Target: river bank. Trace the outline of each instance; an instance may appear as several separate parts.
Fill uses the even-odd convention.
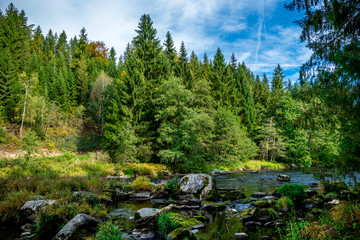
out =
[[[1,224],[0,233],[1,239],[12,239],[28,232],[27,239],[48,239],[49,235],[55,236],[65,224],[80,213],[85,214],[101,222],[106,222],[110,220],[119,228],[124,236],[135,237],[132,233],[138,228],[133,218],[138,210],[152,208],[161,209],[175,203],[174,212],[186,217],[197,216],[204,221],[199,225],[204,225],[198,230],[193,229],[198,239],[208,239],[213,238],[232,239],[236,233],[245,232],[250,239],[256,239],[260,236],[271,235],[275,228],[262,228],[258,231],[244,226],[243,218],[246,211],[257,209],[256,202],[272,196],[281,199],[275,190],[285,183],[277,180],[278,175],[288,175],[291,179],[290,183],[304,185],[310,188],[309,184],[317,182],[322,178],[329,180],[337,177],[335,172],[324,173],[321,169],[304,168],[272,170],[259,164],[249,163],[243,163],[250,168],[230,172],[222,170],[215,170],[211,174],[215,184],[215,195],[203,199],[181,198],[179,190],[179,182],[184,175],[175,174],[166,166],[155,164],[112,164],[101,153],[81,155],[66,154],[59,157],[48,157],[24,159],[1,159],[1,177],[0,181],[1,197],[0,208]],[[39,201],[46,204],[35,211],[25,214],[21,210],[28,201]],[[93,231],[79,234],[87,235],[90,239],[95,237],[96,226]],[[151,228],[156,240],[159,237],[157,227]],[[278,218],[274,223],[277,221],[283,225],[289,220]],[[253,197],[258,192],[264,193],[261,197]],[[276,202],[271,202],[270,208],[275,209]],[[26,224],[32,225],[31,229],[23,229]],[[322,204],[326,204],[323,195],[319,195],[322,199]],[[338,192],[338,198],[345,198]],[[48,200],[55,200],[50,205]],[[102,226],[98,221],[95,225]],[[139,234],[146,234],[140,230]],[[345,179],[348,184],[353,184]],[[249,166],[261,166],[257,168]],[[264,226],[267,222],[261,222]]]

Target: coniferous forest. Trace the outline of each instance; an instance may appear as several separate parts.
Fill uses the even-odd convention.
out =
[[[78,36],[69,36],[64,32],[42,31],[41,27],[29,23],[25,11],[18,9],[12,3],[0,12],[0,151],[3,151],[0,176],[8,185],[11,177],[24,177],[35,168],[43,178],[47,170],[36,168],[50,159],[36,155],[35,149],[57,150],[65,154],[65,158],[88,157],[91,152],[98,152],[95,159],[106,158],[106,167],[86,165],[92,176],[112,174],[117,171],[128,172],[136,176],[144,175],[140,168],[144,166],[162,166],[169,171],[185,173],[194,172],[209,172],[215,168],[235,170],[250,162],[260,162],[265,166],[303,166],[338,167],[349,171],[358,169],[360,162],[359,45],[359,1],[326,0],[322,1],[297,0],[285,5],[289,10],[304,12],[304,18],[296,22],[302,29],[301,39],[314,52],[309,61],[300,69],[298,81],[289,81],[281,65],[275,63],[272,75],[255,75],[245,62],[239,62],[235,53],[226,57],[219,47],[214,56],[202,55],[187,51],[184,41],[176,50],[170,31],[164,36],[159,36],[150,15],[142,15],[135,31],[136,35],[122,52],[117,52],[100,39],[89,39],[85,28],[79,29]],[[31,195],[28,190],[19,193],[13,182],[7,195],[0,190],[0,213],[18,209],[8,207],[14,194],[18,197]],[[26,155],[18,158],[19,163],[15,163],[5,153],[22,148]],[[14,212],[0,218],[4,222],[17,220]],[[99,209],[87,211],[95,216],[99,216]],[[29,166],[31,159],[40,159],[34,166]],[[95,193],[103,193],[100,187],[94,187]],[[51,198],[57,197],[56,193],[50,193]],[[71,214],[63,218],[68,220]]]

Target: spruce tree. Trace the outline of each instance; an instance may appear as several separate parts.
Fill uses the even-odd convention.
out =
[[[136,31],[137,35],[133,40],[133,44],[135,51],[136,58],[141,61],[142,69],[146,81],[151,81],[155,80],[155,82],[159,82],[161,77],[160,72],[161,74],[161,64],[159,58],[161,51],[160,40],[156,37],[157,31],[153,25],[153,23],[149,15],[143,14],[141,18]]]

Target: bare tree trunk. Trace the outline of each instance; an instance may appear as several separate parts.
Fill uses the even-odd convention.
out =
[[[26,90],[24,102],[24,107],[22,119],[20,131],[20,138],[22,138],[23,125],[25,116],[26,109],[26,105],[28,90],[29,83],[30,79],[28,79],[26,87]]]

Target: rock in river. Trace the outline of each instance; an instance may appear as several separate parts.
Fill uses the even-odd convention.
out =
[[[289,181],[290,181],[290,176],[282,174],[280,174],[277,178],[277,180],[282,182]]]
[[[67,240],[72,238],[76,232],[80,230],[82,228],[88,228],[97,226],[98,220],[86,214],[78,214],[72,219],[56,234],[55,239],[56,240]]]
[[[204,174],[189,174],[180,179],[180,188],[182,192],[186,194],[190,194],[197,198],[201,200],[206,200],[210,193],[212,193],[215,189],[215,183],[210,175]]]

